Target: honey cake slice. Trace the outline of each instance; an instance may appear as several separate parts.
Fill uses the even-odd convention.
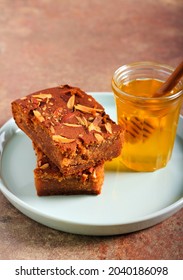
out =
[[[81,194],[98,195],[102,192],[101,191],[104,179],[104,164],[101,164],[95,167],[91,167],[78,173],[79,174],[65,176],[61,173],[58,167],[53,163],[50,160],[41,150],[34,145],[35,150],[37,158],[37,166],[34,170],[34,178],[36,190],[38,196],[63,195],[77,195]]]
[[[12,112],[16,123],[50,159],[60,170],[64,175],[73,174],[111,159],[118,156],[120,154],[124,139],[124,128],[116,124],[105,112],[103,106],[98,103],[92,96],[87,94],[79,88],[66,85],[53,88],[47,89],[33,93],[25,97],[15,100],[12,104]]]

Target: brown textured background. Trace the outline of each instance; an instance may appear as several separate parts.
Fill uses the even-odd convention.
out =
[[[54,0],[26,0],[0,0],[0,115],[0,126],[11,117],[10,103],[14,99],[40,89],[66,83],[80,87],[86,91],[111,91],[111,77],[115,69],[123,64],[143,60],[151,60],[168,64],[174,67],[183,59],[183,0],[161,0],[157,1],[151,0],[99,0]],[[165,221],[151,228],[135,233],[110,237],[95,237],[81,236],[65,233],[50,229],[31,220],[16,210],[0,193],[0,259],[183,259],[183,209]]]

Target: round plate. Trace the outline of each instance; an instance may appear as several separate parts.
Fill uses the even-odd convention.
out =
[[[1,176],[0,183],[0,188],[2,192],[11,203],[18,209],[27,216],[40,223],[55,229],[78,234],[93,235],[113,235],[131,232],[146,228],[154,225],[164,220],[182,208],[183,204],[183,174],[182,170],[183,164],[183,118],[180,117],[178,129],[172,157],[167,166],[157,171],[147,173],[130,171],[119,165],[114,162],[105,165],[105,179],[101,194],[97,196],[84,195],[72,196],[63,196],[37,197],[34,184],[33,171],[36,161],[31,141],[16,125],[12,118],[1,128],[0,135],[0,160],[1,164],[0,171]],[[115,106],[112,93],[98,92],[100,93],[91,93],[105,108],[107,113],[115,120]]]

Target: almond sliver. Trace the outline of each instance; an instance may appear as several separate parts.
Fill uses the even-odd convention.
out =
[[[69,99],[67,103],[67,108],[72,110],[74,106],[75,100],[75,95],[72,95]]]
[[[52,138],[54,141],[62,143],[71,143],[75,141],[75,139],[72,139],[64,137],[60,135],[53,135]]]

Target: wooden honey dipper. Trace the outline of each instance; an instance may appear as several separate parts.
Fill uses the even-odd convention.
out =
[[[125,123],[126,127],[126,140],[132,143],[136,143],[141,140],[146,141],[152,134],[155,129],[154,123],[153,122],[150,118],[145,120],[141,120],[137,117],[134,116],[129,119],[126,117],[122,117],[124,118],[119,121],[119,123],[121,122]],[[175,69],[169,77],[163,84],[155,93],[152,97],[152,98],[156,98],[163,97],[175,87],[182,77],[183,75],[183,60]]]
[[[173,89],[177,84],[183,76],[183,60],[175,69],[169,77],[163,84],[156,92],[153,96],[154,97],[161,97],[165,95]]]

